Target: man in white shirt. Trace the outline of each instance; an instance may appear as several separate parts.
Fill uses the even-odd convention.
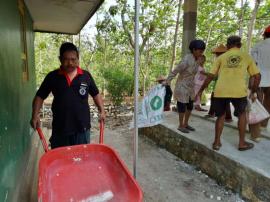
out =
[[[261,101],[268,112],[270,112],[270,24],[265,30],[263,34],[264,40],[260,42],[253,47],[251,51],[251,54],[260,70],[261,74],[261,81],[259,87],[258,97],[260,101]],[[262,127],[266,127],[268,122],[268,119],[264,121],[261,124]]]

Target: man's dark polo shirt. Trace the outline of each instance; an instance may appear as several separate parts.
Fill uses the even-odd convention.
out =
[[[53,119],[52,126],[53,134],[60,135],[74,135],[74,133],[84,132],[90,129],[90,111],[88,101],[88,93],[93,97],[97,95],[99,91],[90,73],[78,67],[77,70],[77,74],[71,83],[69,78],[63,70],[59,69],[55,70],[49,73],[45,78],[39,89],[36,94],[36,96],[46,99],[51,91],[54,97],[52,105]]]

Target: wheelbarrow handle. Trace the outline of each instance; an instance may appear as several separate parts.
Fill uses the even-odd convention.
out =
[[[46,141],[43,133],[41,129],[42,128],[37,128],[37,130],[38,134],[43,146],[45,152],[48,152],[49,151],[47,142]],[[104,140],[104,120],[101,120],[100,123],[100,134],[99,143],[102,144],[103,144]]]
[[[102,144],[104,143],[104,120],[100,120],[100,134],[99,143]]]
[[[45,152],[48,152],[49,151],[47,142],[46,141],[43,133],[41,129],[42,128],[37,128],[37,131],[43,146]]]

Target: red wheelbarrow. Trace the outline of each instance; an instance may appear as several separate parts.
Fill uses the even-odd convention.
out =
[[[46,153],[41,158],[39,162],[38,196],[38,202],[103,202],[107,201],[114,202],[138,202],[143,200],[143,197],[141,189],[136,181],[130,173],[125,165],[114,150],[103,144],[104,123],[100,122],[100,144],[88,144],[57,148],[49,151],[47,144],[43,134],[40,128],[37,129],[39,135]]]

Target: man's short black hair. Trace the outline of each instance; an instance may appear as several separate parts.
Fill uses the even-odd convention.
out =
[[[237,36],[230,36],[229,38],[228,36],[227,43],[227,47],[230,46],[238,46],[239,47],[240,45],[240,48],[242,44],[241,43],[241,37]]]
[[[72,43],[68,42],[65,42],[61,45],[60,50],[60,58],[62,58],[64,53],[67,51],[76,51],[78,58],[79,56],[79,52],[76,46]]]
[[[194,49],[197,50],[197,49],[204,50],[205,50],[206,46],[205,42],[201,40],[196,39],[192,41],[191,41],[189,45],[189,49],[191,52],[192,53]]]

